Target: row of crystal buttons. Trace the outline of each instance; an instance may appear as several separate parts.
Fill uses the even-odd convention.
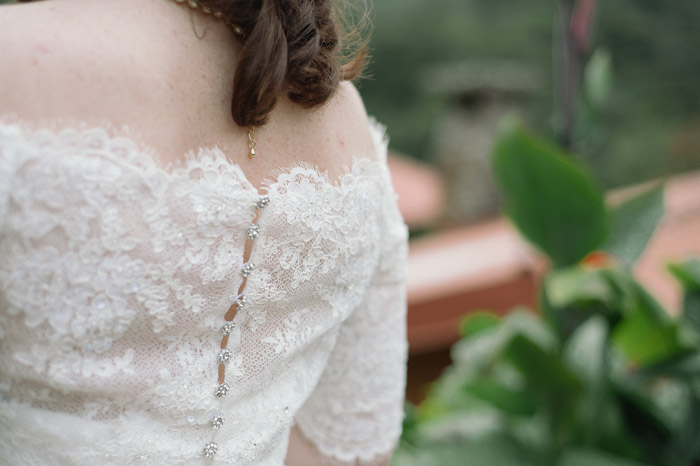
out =
[[[204,456],[210,458],[216,455],[218,451],[218,444],[214,442],[210,442],[205,445],[203,452]],[[228,348],[224,348],[220,352],[217,359],[219,363],[225,365],[230,361],[232,354]],[[247,228],[247,237],[251,240],[256,239],[260,233],[260,229],[258,224],[254,223]],[[230,389],[229,385],[225,382],[217,385],[214,393],[216,397],[224,397]],[[213,429],[218,429],[224,424],[224,417],[222,413],[216,413],[211,420]],[[266,196],[260,196],[254,205],[257,210],[261,210],[269,204],[269,198]],[[236,325],[232,320],[224,323],[221,329],[224,336],[229,335]],[[254,267],[249,261],[242,266],[241,273],[244,278],[248,278]],[[236,304],[239,312],[246,303],[246,297],[242,294],[237,297]]]

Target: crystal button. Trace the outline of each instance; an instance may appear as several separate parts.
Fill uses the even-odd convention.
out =
[[[222,397],[226,395],[230,388],[228,384],[227,383],[224,383],[217,385],[215,392],[215,396],[218,397]]]
[[[260,196],[256,202],[255,207],[259,210],[264,208],[269,204],[270,200],[268,196]]]
[[[260,231],[260,228],[258,224],[251,224],[247,229],[247,234],[248,238],[252,240],[256,239],[259,235]]]
[[[251,263],[248,263],[244,264],[241,270],[241,274],[245,277],[247,278],[251,273],[253,271],[254,267]]]
[[[230,361],[231,357],[231,351],[227,349],[224,349],[219,353],[218,360],[221,364],[226,364]]]
[[[214,457],[216,454],[218,450],[218,446],[215,442],[210,442],[205,445],[203,452],[206,457]]]
[[[231,333],[231,332],[236,326],[236,324],[232,321],[228,321],[224,323],[222,327],[222,331],[223,335],[227,335]]]
[[[212,426],[214,429],[218,429],[223,425],[224,421],[224,417],[222,413],[216,413],[212,419]]]

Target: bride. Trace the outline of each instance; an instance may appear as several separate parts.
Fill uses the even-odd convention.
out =
[[[257,465],[386,464],[400,435],[406,359],[404,274],[407,238],[386,165],[386,141],[381,127],[367,117],[358,93],[348,81],[361,68],[362,54],[343,67],[336,62],[341,39],[330,0],[47,0],[0,6],[0,347],[0,465]]]

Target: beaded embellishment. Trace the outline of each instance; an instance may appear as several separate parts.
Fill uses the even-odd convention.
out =
[[[218,412],[211,418],[211,423],[213,431],[211,439],[204,447],[202,452],[205,457],[212,458],[219,452],[219,445],[214,441],[214,433],[224,425],[224,413]],[[222,348],[217,356],[217,360],[219,364],[224,366],[230,362],[233,356],[232,350],[226,348]],[[215,387],[214,396],[218,398],[224,398],[231,388],[226,382],[222,382]],[[260,226],[256,223],[254,223],[247,228],[246,233],[248,239],[253,240],[259,236],[260,232]],[[221,328],[221,332],[225,338],[235,329],[236,325],[232,320],[224,322]],[[261,210],[269,204],[269,198],[266,196],[260,196],[254,204],[255,210]],[[247,304],[247,298],[242,293],[236,297],[236,306],[239,311]],[[241,272],[243,276],[247,278],[253,271],[255,267],[249,262],[242,267]]]

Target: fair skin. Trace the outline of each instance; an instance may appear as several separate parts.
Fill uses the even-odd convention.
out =
[[[256,129],[258,157],[249,160],[247,153],[247,130],[236,125],[230,116],[231,90],[240,43],[227,25],[168,0],[48,0],[0,7],[0,39],[3,45],[3,63],[0,67],[0,117],[11,114],[26,122],[56,121],[81,122],[97,125],[107,122],[116,127],[128,126],[141,142],[152,148],[163,165],[182,159],[187,150],[216,146],[222,149],[230,161],[240,166],[251,183],[257,187],[276,170],[303,161],[315,165],[334,181],[356,157],[372,156],[373,148],[366,115],[361,99],[351,84],[343,83],[331,101],[320,109],[304,110],[282,97],[266,126]],[[294,427],[290,436],[286,466],[328,464]]]
[[[361,101],[352,85],[344,83],[334,98],[324,107],[310,111],[302,109],[282,97],[267,125],[256,129],[258,157],[250,161],[247,156],[247,131],[234,123],[230,115],[231,89],[240,45],[230,28],[221,22],[169,0],[49,0],[24,4],[4,6],[0,12],[4,64],[0,69],[0,108],[4,114],[13,113],[26,120],[69,118],[95,124],[106,120],[116,126],[126,125],[138,131],[140,140],[155,149],[164,163],[180,158],[187,150],[216,145],[223,149],[231,161],[240,165],[255,187],[273,171],[301,161],[309,162],[336,176],[357,156],[369,155],[372,150],[365,112]],[[206,30],[206,36],[199,41],[192,27],[201,36]]]

